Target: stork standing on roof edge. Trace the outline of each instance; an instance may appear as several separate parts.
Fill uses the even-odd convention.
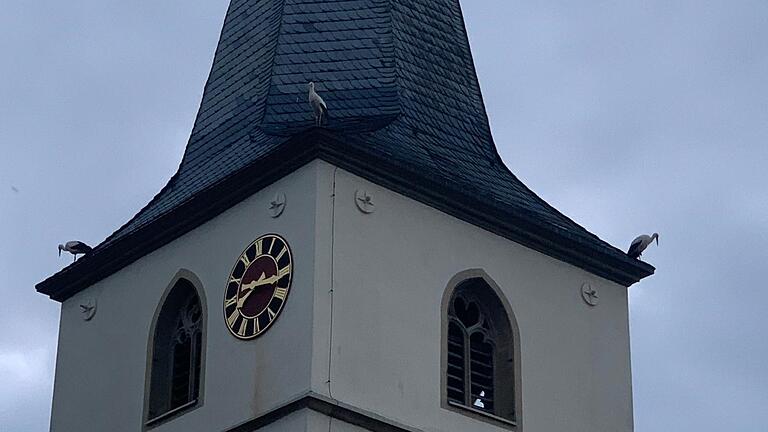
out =
[[[321,126],[326,118],[328,113],[327,106],[321,96],[317,94],[315,90],[315,86],[314,82],[310,82],[308,86],[309,86],[309,90],[308,101],[312,108],[315,116],[315,120],[316,126]]]
[[[60,257],[62,251],[71,253],[73,256],[73,262],[77,259],[77,255],[81,254],[83,255],[88,253],[92,251],[91,247],[84,243],[79,241],[70,241],[63,244],[58,244],[58,253]]]
[[[658,242],[659,234],[655,233],[650,236],[648,235],[641,235],[636,238],[631,244],[627,252],[627,255],[632,258],[639,258],[648,246],[655,240],[658,247]]]

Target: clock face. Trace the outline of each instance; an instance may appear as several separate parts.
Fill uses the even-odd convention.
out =
[[[277,318],[282,310],[290,290],[292,277],[292,257],[290,249],[286,241],[278,235],[268,234],[257,239],[241,254],[234,266],[227,282],[224,299],[224,316],[227,327],[235,337],[246,340],[255,338],[265,332]]]

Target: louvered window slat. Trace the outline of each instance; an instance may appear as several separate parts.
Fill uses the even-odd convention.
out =
[[[466,399],[465,380],[466,371],[465,362],[465,344],[463,332],[456,323],[450,323],[449,327],[448,348],[448,370],[447,374],[448,386],[447,391],[449,400],[455,402],[464,404]]]
[[[189,394],[189,379],[191,372],[190,368],[191,364],[190,358],[191,352],[191,342],[188,340],[176,344],[173,351],[172,389],[171,394],[171,410],[190,401]]]
[[[490,412],[494,412],[493,395],[494,391],[493,374],[493,346],[486,342],[486,336],[479,332],[471,334],[470,341],[470,363],[472,392],[472,401],[473,407],[479,409]]]

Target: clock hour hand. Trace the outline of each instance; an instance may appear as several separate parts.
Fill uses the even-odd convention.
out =
[[[253,285],[253,288],[260,286],[266,285],[270,285],[277,282],[277,281],[281,278],[276,275],[268,278],[265,278],[265,274],[263,272],[262,275],[257,281],[251,282],[251,285]]]
[[[257,281],[253,281],[247,284],[243,284],[241,288],[241,293],[243,293],[247,291],[251,291],[257,287]]]
[[[276,282],[280,279],[277,275],[267,278],[263,272],[259,278],[259,279],[243,285],[241,292],[242,296],[238,300],[237,308],[241,308],[247,299],[253,292],[256,288],[260,286],[272,284]]]
[[[261,277],[257,280],[251,282],[247,284],[242,285],[241,293],[242,292],[247,290],[250,291],[260,286],[272,284],[276,282],[281,278],[277,275],[267,278],[266,278],[264,273],[262,273]]]
[[[241,294],[238,299],[237,306],[238,309],[242,308],[243,304],[252,293],[257,286],[258,281],[253,281],[249,283],[242,286]],[[263,279],[265,275],[263,272],[259,280]]]

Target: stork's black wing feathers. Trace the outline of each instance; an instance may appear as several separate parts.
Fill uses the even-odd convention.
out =
[[[641,254],[640,247],[642,243],[643,242],[638,240],[638,241],[633,242],[630,246],[628,252],[627,250],[627,255],[632,258],[638,258]]]
[[[80,254],[83,254],[88,253],[92,251],[92,247],[82,242],[78,241],[72,248],[72,252]]]

